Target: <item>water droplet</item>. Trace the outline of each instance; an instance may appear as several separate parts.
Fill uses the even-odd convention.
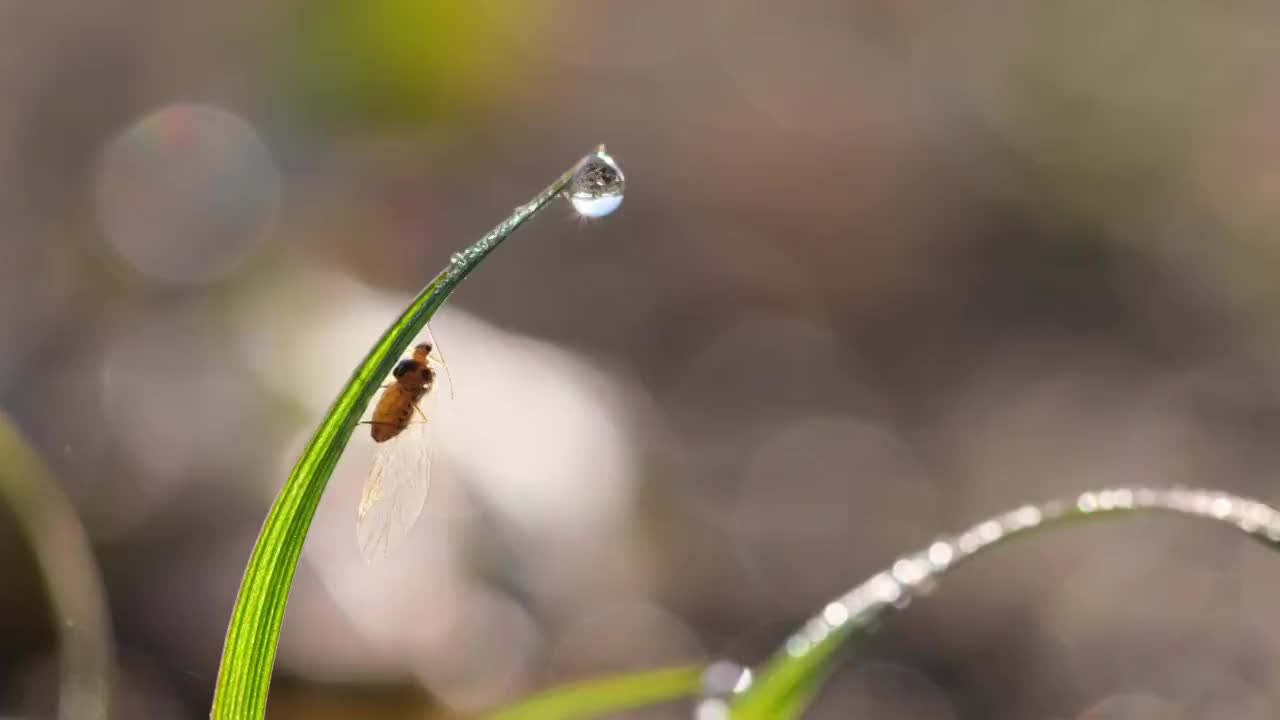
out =
[[[841,602],[832,602],[825,607],[822,616],[825,621],[833,628],[841,628],[850,618],[850,614],[847,606]]]
[[[749,668],[730,661],[721,660],[712,663],[705,668],[700,680],[699,699],[694,708],[694,720],[727,720],[729,716],[729,700],[735,695],[742,693],[750,687],[752,680],[752,674]]]
[[[955,557],[955,550],[950,543],[943,541],[937,541],[929,547],[927,552],[929,560],[935,571],[940,571],[946,569],[951,563]]]
[[[1098,509],[1098,500],[1095,494],[1091,492],[1086,492],[1079,496],[1077,506],[1081,513],[1090,513]]]
[[[752,681],[752,673],[749,668],[730,661],[721,660],[712,663],[705,668],[701,677],[700,688],[701,694],[705,697],[727,698],[744,691],[749,687]]]
[[[618,165],[602,148],[583,159],[576,168],[567,191],[569,199],[575,210],[584,217],[595,218],[606,216],[616,210],[622,203],[625,186],[625,180],[622,172]]]
[[[695,708],[694,716],[695,720],[726,720],[730,717],[728,704],[725,700],[718,698],[708,698],[699,702]]]
[[[793,657],[800,657],[808,653],[812,646],[808,639],[799,635],[793,635],[786,640],[785,649],[788,654]]]
[[[866,582],[876,600],[887,603],[895,603],[903,596],[903,587],[888,573],[882,572]]]

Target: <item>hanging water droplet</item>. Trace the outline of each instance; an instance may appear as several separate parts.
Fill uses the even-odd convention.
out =
[[[606,153],[603,148],[583,159],[576,168],[567,191],[569,199],[575,210],[584,217],[595,218],[606,216],[616,210],[622,203],[625,186],[625,181],[621,170],[611,156]]]

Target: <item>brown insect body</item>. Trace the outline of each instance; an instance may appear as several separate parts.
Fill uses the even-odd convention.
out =
[[[399,435],[414,419],[418,403],[432,387],[436,375],[427,361],[432,348],[429,343],[415,346],[412,358],[402,359],[393,370],[394,381],[385,387],[375,407],[370,423],[372,436],[375,442],[382,443]]]

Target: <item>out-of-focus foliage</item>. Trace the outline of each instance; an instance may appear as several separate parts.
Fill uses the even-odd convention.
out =
[[[292,110],[321,125],[336,122],[358,127],[379,126],[420,129],[424,123],[456,123],[464,118],[501,109],[500,99],[512,90],[512,64],[517,62],[516,52],[495,23],[491,13],[502,12],[505,22],[521,26],[523,32],[538,34],[538,24],[548,10],[535,3],[461,3],[432,0],[369,0],[355,3],[336,0],[304,3],[286,15],[280,39],[284,88],[296,105]]]
[[[100,720],[108,716],[114,667],[114,651],[103,584],[88,541],[72,507],[43,462],[6,415],[0,411],[0,513],[15,518],[26,547],[38,563],[53,620],[58,627],[60,650],[56,716],[62,720]]]
[[[701,667],[680,667],[642,672],[607,678],[599,678],[550,690],[484,716],[485,720],[574,720],[592,718],[667,702],[692,695],[697,688]]]

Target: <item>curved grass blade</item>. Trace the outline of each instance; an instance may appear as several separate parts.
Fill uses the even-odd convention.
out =
[[[834,663],[828,663],[823,670],[808,675],[789,693],[776,705],[773,716],[773,720],[798,720],[815,698],[822,686],[832,673],[834,669]]]
[[[484,716],[484,720],[578,720],[652,705],[693,695],[698,690],[701,668],[693,666],[685,666],[646,672],[608,676],[551,689],[522,701]]]
[[[363,411],[393,365],[461,281],[511,233],[568,189],[575,170],[570,169],[471,246],[453,256],[451,263],[418,294],[399,318],[384,332],[349,379],[301,455],[268,514],[245,571],[228,629],[210,716],[216,720],[239,720],[263,717],[285,605],[304,539],[325,486]],[[603,146],[587,158],[603,154]]]
[[[11,507],[18,527],[29,542],[45,584],[59,638],[60,674],[58,717],[67,720],[107,718],[114,662],[114,651],[105,591],[87,534],[67,497],[61,491],[43,461],[5,414],[0,411],[0,500]]]
[[[1072,502],[1056,501],[1041,506],[1027,505],[983,522],[955,536],[940,539],[921,551],[900,558],[888,569],[872,577],[835,600],[807,622],[761,670],[752,686],[738,697],[731,706],[733,720],[771,720],[797,716],[830,666],[834,654],[846,643],[859,638],[890,609],[905,607],[914,595],[929,591],[944,572],[981,552],[1034,533],[1086,521],[1156,510],[1212,520],[1233,526],[1274,549],[1280,549],[1280,512],[1258,501],[1210,490],[1131,488],[1123,487],[1083,493]]]

